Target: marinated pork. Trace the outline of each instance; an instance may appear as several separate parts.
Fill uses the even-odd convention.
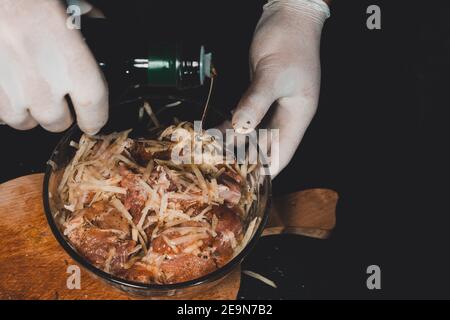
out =
[[[170,153],[178,144],[187,142],[179,140],[171,141],[169,134],[180,128],[192,135],[192,124],[182,123],[166,128],[156,140],[135,140],[128,138],[129,131],[103,136],[90,137],[83,135],[79,142],[73,144],[78,150],[65,171],[58,189],[64,203],[65,221],[63,225],[64,233],[74,248],[88,261],[98,268],[115,275],[136,282],[163,284],[183,282],[201,277],[225,265],[248,241],[251,230],[245,230],[244,221],[255,198],[255,188],[247,177],[250,169],[241,170],[238,164],[217,164],[213,162],[198,164],[180,164],[171,160]]]

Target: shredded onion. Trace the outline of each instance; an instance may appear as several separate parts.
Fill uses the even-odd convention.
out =
[[[220,144],[205,133],[201,135],[203,150],[209,153],[202,164],[177,164],[158,153],[162,151],[171,151],[177,143],[195,144],[195,136],[193,125],[187,122],[180,122],[168,127],[154,140],[133,140],[128,137],[131,130],[100,136],[83,135],[78,143],[71,141],[70,145],[76,149],[74,157],[64,171],[58,189],[64,208],[65,235],[76,237],[83,233],[71,233],[80,228],[95,228],[108,233],[108,240],[135,241],[127,248],[125,261],[121,262],[126,268],[131,268],[136,261],[152,272],[156,282],[164,283],[166,275],[158,268],[163,261],[172,259],[179,253],[196,255],[213,259],[218,254],[217,247],[210,240],[219,240],[231,244],[234,256],[249,242],[255,231],[258,219],[253,219],[249,224],[244,234],[235,235],[231,230],[216,231],[221,219],[226,219],[214,211],[221,206],[226,206],[243,220],[247,220],[254,201],[257,200],[259,181],[257,166],[247,164],[239,165],[235,162],[220,164],[223,156]],[[99,228],[96,223],[77,215],[80,210],[94,206],[100,201],[104,202],[117,210],[125,219],[130,227],[125,230]],[[161,254],[154,252],[153,244],[156,237],[161,237],[173,251],[169,254]],[[103,268],[107,271],[111,271],[118,252],[110,251]],[[153,120],[154,114],[150,104],[145,102],[143,108]],[[172,141],[170,136],[180,131],[185,133]],[[156,119],[155,126],[160,126]],[[145,157],[140,153],[145,151]]]
[[[189,243],[197,240],[204,239],[209,237],[209,235],[205,233],[202,233],[198,234],[191,234],[173,239],[170,240],[170,242],[174,245],[178,245],[186,243]]]
[[[254,278],[274,288],[277,288],[277,286],[274,281],[271,280],[255,272],[247,270],[243,270],[242,273]]]

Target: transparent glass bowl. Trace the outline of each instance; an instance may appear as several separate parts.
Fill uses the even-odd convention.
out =
[[[257,199],[254,203],[247,218],[244,222],[244,230],[246,230],[250,221],[257,217],[259,218],[249,242],[235,257],[222,267],[197,279],[179,283],[161,285],[157,284],[147,284],[125,280],[105,272],[95,267],[81,256],[64,235],[62,226],[59,220],[58,211],[62,206],[57,190],[64,169],[74,155],[75,149],[69,145],[71,140],[78,141],[82,134],[79,128],[75,125],[64,136],[54,150],[46,170],[43,189],[43,194],[45,213],[50,227],[57,240],[70,257],[92,274],[118,288],[129,293],[142,296],[156,297],[180,296],[185,297],[204,292],[224,279],[233,272],[248,255],[260,237],[268,219],[271,190],[271,180],[269,175],[263,176],[261,184],[257,193]],[[139,120],[139,110],[143,102],[141,98],[114,106],[116,107],[111,112],[111,120],[103,130],[106,133],[110,131],[118,131],[130,128],[135,128],[133,137],[145,134],[146,121]],[[152,106],[160,106],[156,112],[158,118],[163,123],[170,123],[174,116],[181,120],[193,121],[195,116],[201,113],[201,103],[190,100],[181,100],[171,97],[159,99],[148,99]],[[207,116],[217,123],[225,119],[217,111],[211,108],[212,116]],[[174,103],[179,103],[175,106],[163,107]]]

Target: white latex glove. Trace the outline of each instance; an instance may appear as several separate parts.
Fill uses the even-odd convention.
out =
[[[39,124],[47,130],[55,132],[67,129],[73,122],[65,97],[68,93],[74,106],[79,127],[88,134],[96,134],[106,122],[108,117],[108,97],[107,86],[96,62],[78,30],[67,28],[65,9],[58,0],[0,0],[0,121],[18,129],[29,129]]]
[[[320,62],[319,55],[320,39],[323,23],[329,15],[329,9],[326,3],[321,0],[271,0],[264,7],[264,11],[257,25],[250,51],[251,85],[240,101],[233,115],[232,122],[233,128],[239,133],[245,133],[256,127],[260,123],[273,103],[276,109],[268,124],[270,128],[279,129],[279,151],[272,148],[271,153],[279,152],[279,163],[272,163],[270,167],[272,177],[276,176],[289,162],[293,156],[305,132],[315,113],[318,101],[320,86]],[[272,161],[277,159],[273,156]]]

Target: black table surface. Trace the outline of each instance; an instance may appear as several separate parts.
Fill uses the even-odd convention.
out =
[[[242,268],[257,272],[276,282],[279,289],[274,289],[248,276],[243,276],[239,298],[284,299],[319,298],[409,298],[450,297],[448,249],[448,206],[445,202],[448,188],[442,187],[448,178],[448,158],[445,151],[449,138],[448,103],[450,28],[444,5],[441,10],[427,8],[412,1],[335,1],[332,8],[332,16],[325,25],[322,38],[322,87],[318,111],[289,167],[274,182],[274,194],[280,194],[313,187],[327,187],[337,190],[340,196],[337,212],[337,226],[330,240],[317,240],[296,236],[280,236],[263,238]],[[174,35],[183,38],[194,36],[208,44],[215,54],[220,77],[215,93],[216,102],[224,111],[233,108],[248,84],[248,49],[254,27],[264,1],[240,1],[239,11],[229,4],[207,5],[201,1],[189,1],[189,5],[177,3],[174,10],[154,12],[169,12],[173,24],[154,14],[151,33]],[[23,133],[1,125],[0,134],[2,145],[0,182],[20,176],[41,171],[62,133],[50,133],[38,128]],[[382,30],[370,31],[365,27],[366,9],[369,4],[378,4],[382,9]],[[366,286],[366,267],[372,264],[378,264],[382,271],[382,291],[369,291]],[[138,8],[144,2],[130,1],[132,7]],[[124,21],[133,14],[122,11]],[[112,15],[119,9],[109,8]],[[192,18],[201,15],[204,20]]]

